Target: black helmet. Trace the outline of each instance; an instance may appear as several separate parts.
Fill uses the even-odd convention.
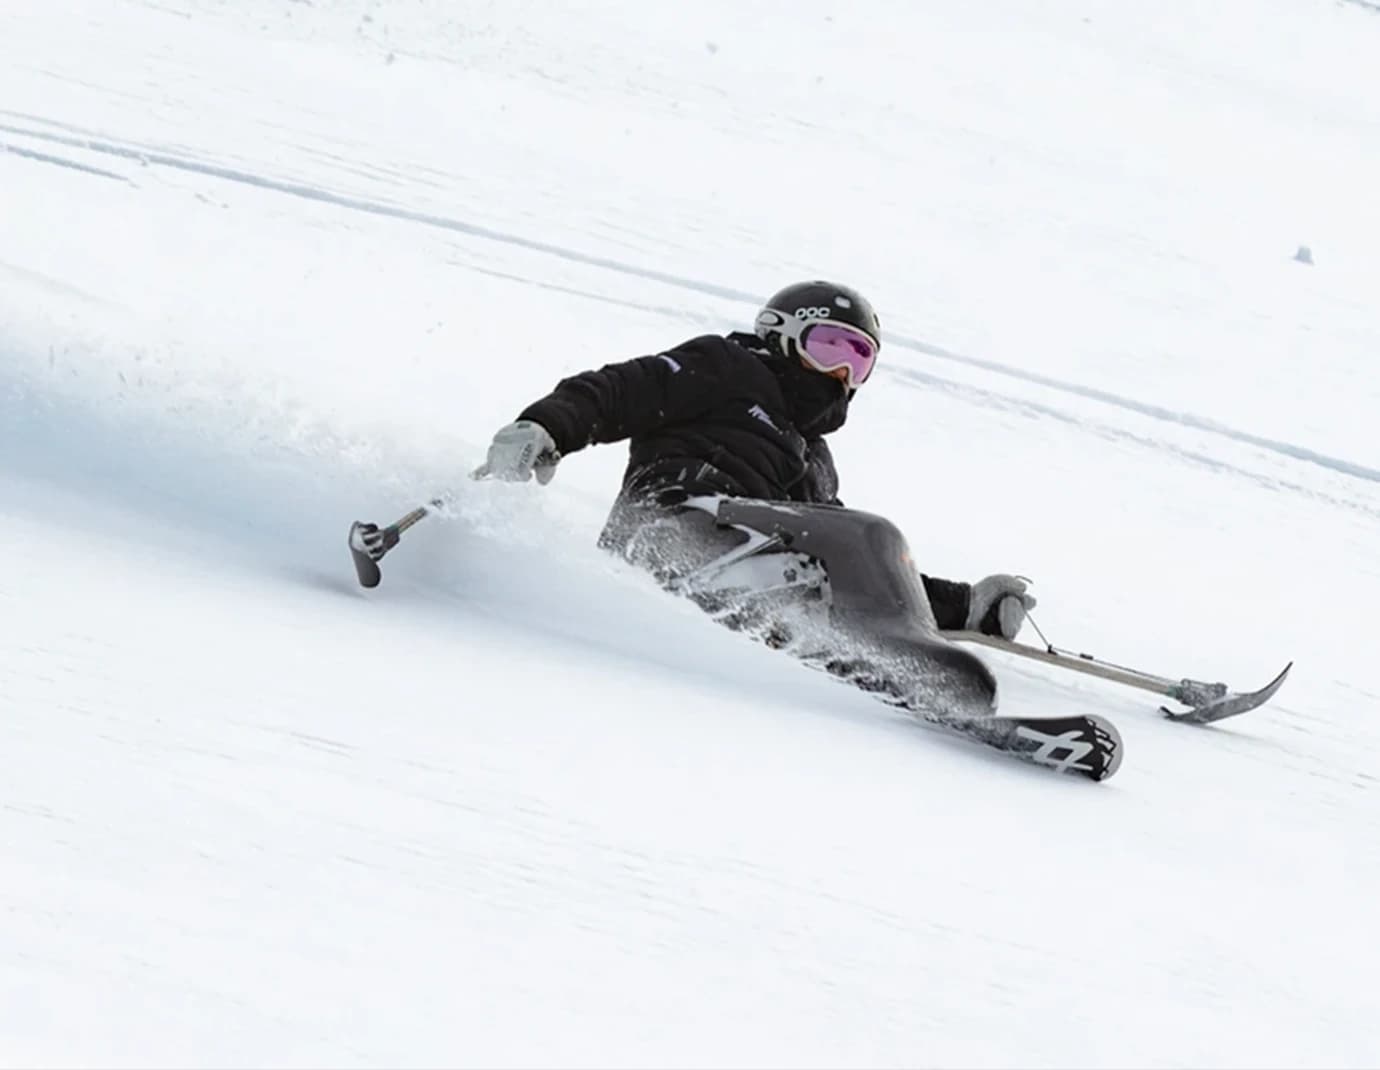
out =
[[[770,297],[756,317],[754,332],[788,357],[801,357],[814,364],[800,346],[808,329],[818,324],[844,325],[858,331],[871,342],[871,354],[861,375],[849,379],[849,386],[855,388],[866,378],[881,342],[879,320],[870,303],[856,291],[846,286],[821,280],[794,283]]]

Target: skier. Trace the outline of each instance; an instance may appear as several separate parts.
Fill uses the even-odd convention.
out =
[[[995,682],[979,660],[936,636],[936,629],[969,629],[1013,639],[1034,603],[1022,578],[1001,572],[969,584],[916,573],[899,530],[880,517],[841,506],[838,475],[825,437],[843,426],[852,398],[873,373],[880,344],[879,319],[868,301],[850,287],[817,280],[790,285],[769,298],[756,317],[754,334],[702,335],[662,352],[570,376],[496,433],[476,476],[548,483],[561,459],[589,445],[630,440],[630,459],[599,545],[650,571],[664,585],[690,594],[708,608],[723,609],[727,590],[750,602],[755,595],[807,599],[827,589],[834,622],[874,642],[880,634],[955,668],[964,686],[974,683],[987,705],[995,703]]]

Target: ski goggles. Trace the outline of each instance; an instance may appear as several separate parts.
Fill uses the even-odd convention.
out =
[[[855,389],[868,379],[875,366],[879,344],[863,331],[848,324],[823,320],[802,320],[790,315],[778,312],[776,317],[783,321],[770,325],[785,336],[794,339],[802,359],[813,369],[830,375],[844,369],[848,388]]]

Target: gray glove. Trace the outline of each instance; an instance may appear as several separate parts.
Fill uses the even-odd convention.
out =
[[[550,483],[561,455],[554,440],[546,429],[533,421],[521,420],[505,426],[498,431],[489,447],[486,461],[473,473],[474,478],[496,478],[508,481],[529,481],[534,473],[540,484]]]
[[[1027,593],[1028,581],[1021,577],[1008,574],[993,574],[972,584],[969,599],[969,606],[965,628],[991,635],[999,635],[1007,639],[1014,639],[1025,620],[1027,611],[1034,608],[1037,603],[1035,598]]]

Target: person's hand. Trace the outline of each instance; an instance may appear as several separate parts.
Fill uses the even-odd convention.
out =
[[[976,630],[984,634],[1014,639],[1026,619],[1027,611],[1034,608],[1037,599],[1027,593],[1028,581],[1021,577],[1008,574],[993,574],[972,584],[966,626],[968,630]]]
[[[505,426],[498,431],[489,447],[486,461],[473,473],[474,479],[496,478],[508,481],[529,481],[534,474],[540,484],[550,483],[560,458],[560,453],[553,438],[545,428],[533,421],[521,420]]]

